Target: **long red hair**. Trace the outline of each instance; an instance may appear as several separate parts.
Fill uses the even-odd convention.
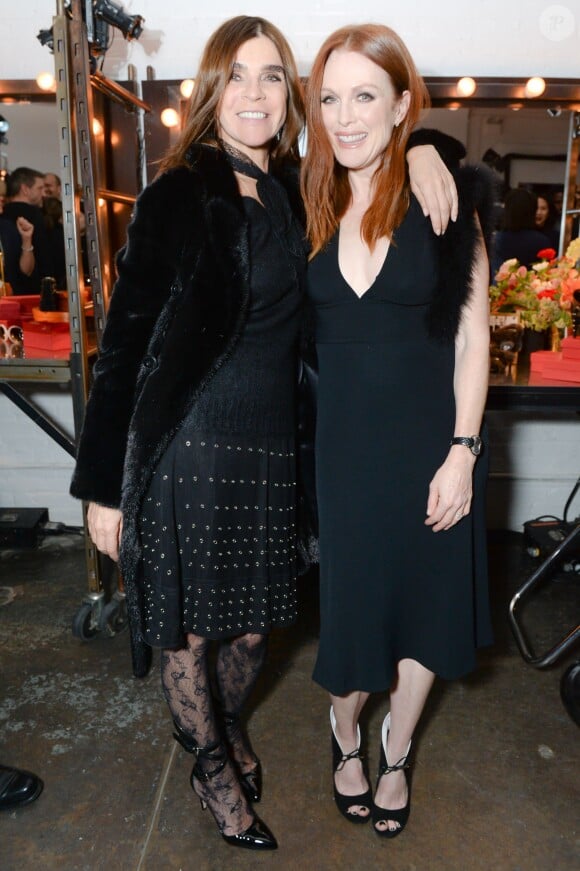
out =
[[[185,163],[186,152],[193,142],[216,144],[218,139],[217,120],[221,99],[226,86],[230,79],[237,52],[244,43],[259,36],[265,36],[273,42],[279,52],[285,73],[288,92],[286,120],[276,141],[272,143],[271,158],[275,161],[289,160],[298,163],[299,155],[297,142],[304,125],[304,106],[302,85],[291,49],[286,39],[275,25],[263,18],[241,15],[225,21],[210,37],[205,47],[200,63],[189,107],[187,120],[179,140],[166,154],[160,164],[160,172]]]
[[[325,67],[330,54],[336,50],[358,52],[387,72],[398,98],[407,90],[410,94],[409,110],[400,124],[394,128],[382,162],[375,173],[373,199],[363,218],[361,227],[362,237],[371,250],[380,237],[390,237],[402,221],[409,206],[410,193],[405,156],[405,149],[410,134],[418,120],[422,109],[429,106],[429,94],[407,48],[399,36],[390,28],[376,23],[343,27],[328,37],[316,56],[306,88],[306,109],[308,144],[306,157],[303,162],[301,187],[307,215],[307,232],[311,243],[313,256],[324,247],[335,231],[351,200],[351,192],[347,170],[336,162],[330,142],[323,123],[320,98]]]

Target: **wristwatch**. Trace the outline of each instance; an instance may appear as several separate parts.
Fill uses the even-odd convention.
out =
[[[469,448],[472,453],[476,457],[480,455],[482,448],[482,439],[477,435],[469,437],[463,437],[459,436],[451,438],[450,444],[451,446],[456,445],[463,445]]]

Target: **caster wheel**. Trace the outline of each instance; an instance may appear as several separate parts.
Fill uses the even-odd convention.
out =
[[[84,641],[92,640],[97,634],[98,628],[93,619],[93,606],[88,603],[84,603],[79,609],[73,619],[72,626],[72,630],[73,636],[79,638]]]
[[[537,547],[529,546],[525,549],[527,553],[531,558],[536,559],[540,556],[541,552],[539,548]]]
[[[561,697],[564,705],[568,713],[575,723],[580,726],[580,660],[569,666],[562,676],[560,687]]]
[[[127,628],[127,618],[125,602],[116,599],[112,599],[102,608],[99,620],[99,631],[106,633],[111,637],[117,634]]]

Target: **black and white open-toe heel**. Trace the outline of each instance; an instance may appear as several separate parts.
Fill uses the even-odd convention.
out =
[[[174,737],[185,750],[197,757],[191,772],[190,780],[192,788],[200,800],[202,809],[210,808],[222,837],[228,844],[254,850],[275,850],[278,845],[274,836],[265,824],[256,814],[252,814],[251,824],[242,832],[230,835],[226,834],[222,812],[225,799],[231,791],[231,779],[218,777],[230,763],[226,748],[219,741],[203,748],[196,745],[194,740],[174,721],[175,730]],[[215,787],[210,783],[216,778],[220,779]],[[215,766],[211,768],[205,767],[208,763]]]
[[[382,808],[373,801],[372,812],[373,827],[379,837],[392,838],[398,836],[406,826],[410,813],[410,789],[407,781],[408,791],[407,804],[403,808],[395,809]],[[390,727],[390,712],[385,718],[382,725],[380,759],[377,782],[377,790],[381,777],[396,771],[405,770],[409,768],[408,758],[411,746],[410,741],[405,755],[393,765],[389,765],[387,759],[387,744]],[[396,823],[398,828],[390,829],[388,825],[389,820]],[[377,828],[377,824],[384,824],[384,828]]]
[[[367,823],[371,815],[372,796],[370,788],[362,794],[356,795],[346,795],[338,791],[334,778],[335,772],[341,771],[346,763],[352,759],[363,759],[360,753],[360,730],[357,724],[357,747],[349,753],[345,754],[340,746],[336,734],[336,719],[331,705],[330,712],[330,720],[332,732],[332,764],[334,799],[340,813],[349,821],[358,824]],[[356,808],[366,808],[367,814],[362,814],[357,812]],[[363,773],[367,776],[363,763]]]

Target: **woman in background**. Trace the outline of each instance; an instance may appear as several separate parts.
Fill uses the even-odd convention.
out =
[[[535,224],[537,230],[545,235],[550,242],[550,245],[557,253],[559,248],[560,227],[555,225],[555,216],[554,211],[549,199],[542,194],[538,194],[536,207]]]
[[[491,259],[491,273],[493,277],[503,262],[514,257],[528,269],[532,263],[539,260],[538,251],[552,246],[547,235],[537,229],[536,222],[537,199],[535,195],[523,188],[517,188],[509,191],[505,199],[504,209],[501,224],[502,228],[494,235]]]

